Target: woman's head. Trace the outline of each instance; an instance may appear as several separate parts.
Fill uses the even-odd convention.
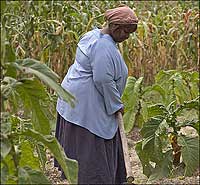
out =
[[[122,6],[124,7],[120,7],[108,10],[105,13],[105,17],[108,23],[109,33],[115,41],[116,42],[121,42],[127,39],[128,39],[129,35],[137,30],[137,27],[138,19],[133,10],[131,9],[127,6]]]
[[[109,32],[115,42],[121,42],[129,38],[129,35],[137,30],[137,24],[123,24],[125,25],[119,24],[109,24]]]

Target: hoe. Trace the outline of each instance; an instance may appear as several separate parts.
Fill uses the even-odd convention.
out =
[[[133,181],[134,181],[134,177],[132,175],[131,165],[130,160],[128,148],[128,144],[124,129],[123,117],[122,116],[121,112],[117,112],[117,118],[119,126],[120,133],[121,137],[123,152],[124,156],[125,164],[127,175],[126,181],[127,180],[125,184],[134,184]]]

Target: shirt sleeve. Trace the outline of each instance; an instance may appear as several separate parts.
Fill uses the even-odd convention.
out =
[[[93,75],[93,80],[96,87],[100,94],[103,96],[106,110],[108,115],[111,115],[123,107],[121,100],[120,94],[116,86],[116,83],[114,79],[115,71],[115,67],[114,63],[111,52],[113,50],[108,49],[108,47],[104,44],[98,43],[94,50],[94,53],[91,59],[91,63]]]

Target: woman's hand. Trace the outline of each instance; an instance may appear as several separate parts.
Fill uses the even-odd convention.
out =
[[[122,115],[124,115],[124,106],[115,113],[120,112],[121,112]]]

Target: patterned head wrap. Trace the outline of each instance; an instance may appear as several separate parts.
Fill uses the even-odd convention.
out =
[[[107,10],[104,15],[105,15],[105,19],[109,22],[107,23],[120,24],[136,24],[138,23],[138,19],[136,15],[132,9],[125,5],[126,6],[122,6],[117,8]]]

